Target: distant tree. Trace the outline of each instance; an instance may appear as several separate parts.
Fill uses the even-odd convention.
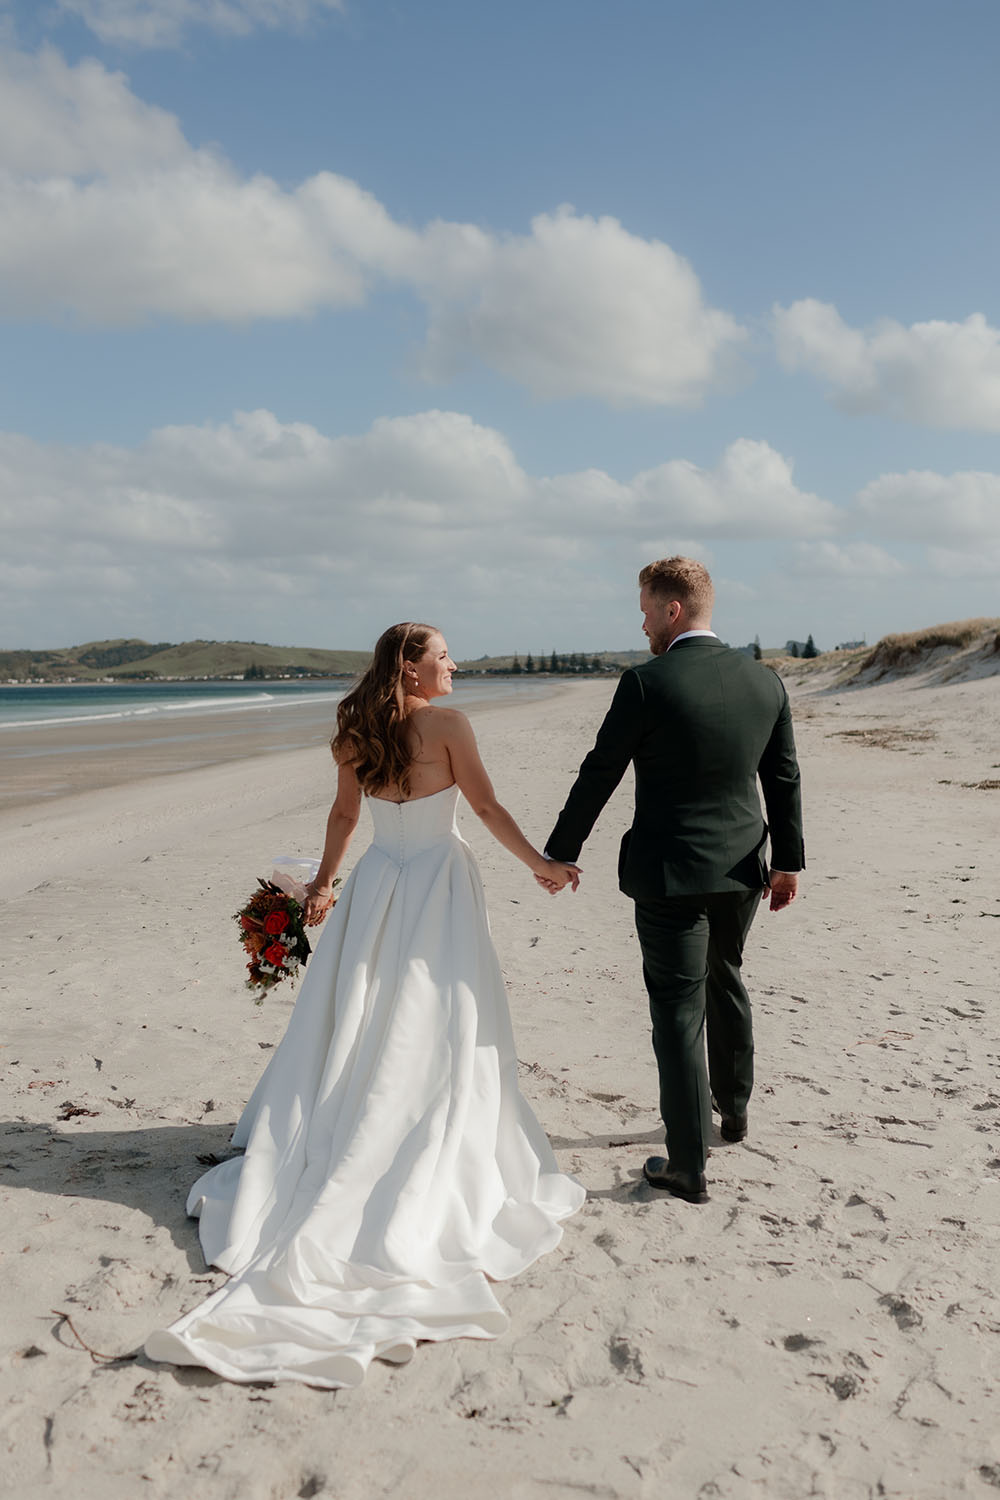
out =
[[[529,652],[526,658],[524,669],[526,673],[535,673],[535,668],[534,659],[531,653]]]
[[[518,656],[515,651],[511,667],[511,672],[514,674],[521,674],[523,669]]]
[[[253,680],[265,679],[267,675],[265,668],[257,663],[252,663],[245,668],[242,679],[246,681]]]
[[[757,635],[754,640],[753,647],[753,655],[755,660],[760,661],[762,658],[762,650],[759,635]]]
[[[554,649],[551,654],[549,669],[554,674],[560,672],[560,666],[559,659]]]
[[[794,641],[789,643],[789,655],[797,659],[800,655],[798,642]]]
[[[596,673],[602,671],[602,666],[598,657],[594,656],[591,661],[590,666],[590,671]]]
[[[806,659],[815,659],[820,653],[814,642],[812,635],[810,633],[802,652],[802,657]]]

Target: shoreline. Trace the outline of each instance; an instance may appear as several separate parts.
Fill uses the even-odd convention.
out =
[[[157,719],[117,719],[113,723],[65,722],[4,729],[0,739],[0,816],[42,806],[57,806],[68,798],[167,776],[171,777],[322,746],[329,742],[336,710],[325,697],[315,703],[275,704],[241,708],[238,714],[197,709]],[[547,702],[567,685],[555,677],[549,682],[533,682],[531,695],[520,700],[509,688],[490,692],[488,683],[468,684],[485,692],[457,705],[471,716],[489,707]]]
[[[335,768],[328,746],[328,724],[306,742],[289,747],[286,735],[278,745],[257,737],[234,756],[230,742],[211,760],[205,747],[195,763],[168,756],[168,763],[158,766],[154,751],[96,768],[110,778],[49,797],[39,796],[0,807],[0,841],[6,856],[0,868],[0,901],[16,898],[42,885],[74,878],[96,878],[102,863],[143,859],[157,840],[167,836],[196,835],[203,828],[207,838],[233,824],[241,830],[286,823],[308,811],[316,825],[302,846],[305,854],[318,854],[322,841],[322,820],[316,821],[316,809],[328,807],[336,788]],[[519,700],[506,695],[478,698],[462,709],[489,732],[516,713],[509,732],[516,740],[515,720],[531,735],[536,719],[547,719],[556,700],[573,693],[572,685],[553,683],[552,690]],[[268,855],[285,852],[291,834],[276,831]],[[146,726],[135,725],[139,743]]]

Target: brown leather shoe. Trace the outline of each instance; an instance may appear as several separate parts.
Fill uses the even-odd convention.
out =
[[[706,1181],[704,1173],[688,1173],[672,1168],[667,1158],[653,1156],[647,1159],[643,1168],[644,1179],[653,1187],[666,1191],[672,1195],[694,1204],[702,1204],[707,1202],[709,1196],[706,1190]]]
[[[746,1112],[735,1115],[723,1115],[721,1119],[720,1128],[723,1140],[730,1143],[736,1143],[742,1141],[748,1133],[748,1117]]]

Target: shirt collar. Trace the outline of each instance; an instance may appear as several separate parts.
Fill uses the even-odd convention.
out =
[[[693,629],[682,633],[675,637],[667,649],[668,651],[679,642],[690,638],[701,637],[707,637],[719,639],[714,631],[707,629]]]

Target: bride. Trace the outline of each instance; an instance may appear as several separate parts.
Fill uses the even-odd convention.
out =
[[[577,880],[574,867],[545,860],[497,801],[464,715],[430,701],[450,694],[453,665],[441,633],[427,625],[404,623],[383,633],[368,671],[339,706],[333,746],[339,778],[321,862],[305,907],[310,926],[322,920],[365,795],[373,818],[375,838],[350,875],[308,967],[288,1028],[242,1115],[232,1142],[245,1150],[204,1173],[188,1195],[207,1262],[231,1274],[215,1295],[145,1341],[150,1359],[205,1366],[232,1381],[299,1381],[322,1387],[358,1385],[373,1357],[403,1363],[421,1340],[499,1336],[508,1322],[488,1283],[513,1277],[560,1241],[560,1222],[581,1207],[585,1191],[559,1171],[547,1138],[518,1089],[516,1056],[501,971],[491,940],[479,872],[455,821],[460,792],[489,830],[552,893]]]

